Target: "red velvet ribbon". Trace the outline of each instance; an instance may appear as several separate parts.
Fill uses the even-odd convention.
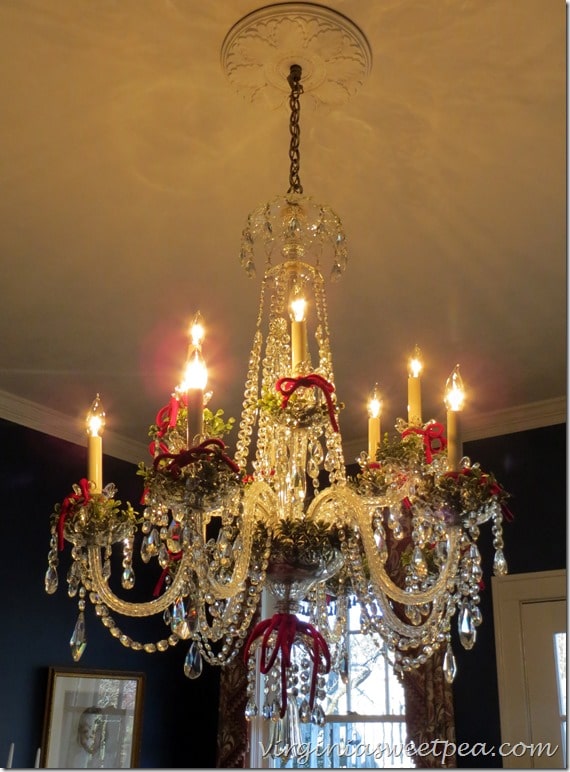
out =
[[[89,489],[89,481],[84,477],[78,482],[81,489],[80,493],[73,492],[64,499],[61,508],[58,523],[58,550],[61,551],[64,547],[64,524],[70,512],[77,503],[87,504],[92,499]]]
[[[159,410],[156,417],[155,422],[157,426],[157,437],[162,438],[170,428],[174,428],[177,423],[178,414],[181,403],[185,405],[184,395],[182,393],[179,397],[172,395],[168,403]],[[153,457],[159,448],[162,452],[168,452],[168,447],[162,442],[157,442],[153,440],[149,446],[149,451]]]
[[[153,463],[155,470],[164,459],[170,459],[170,462],[166,465],[165,469],[172,477],[176,479],[180,477],[183,467],[189,464],[194,463],[200,460],[205,456],[211,459],[218,457],[235,473],[239,473],[239,466],[229,456],[222,452],[226,447],[224,443],[218,438],[211,438],[204,441],[198,445],[176,454],[166,452],[156,456]]]
[[[283,397],[281,407],[285,409],[292,394],[300,387],[316,387],[321,389],[326,399],[329,417],[334,431],[338,433],[339,429],[336,419],[335,412],[335,407],[331,396],[335,390],[334,385],[321,376],[315,373],[295,378],[287,377],[279,379],[276,384],[276,389]]]
[[[402,432],[402,438],[414,433],[420,435],[423,439],[426,458],[427,463],[431,463],[433,459],[434,454],[445,450],[447,445],[447,441],[444,435],[444,426],[438,422],[432,422],[427,424],[425,428],[415,427],[410,427]]]
[[[270,618],[259,622],[251,632],[244,649],[244,661],[247,662],[251,647],[255,640],[262,637],[261,650],[260,672],[265,675],[271,670],[279,653],[281,657],[280,667],[281,671],[281,719],[285,715],[287,704],[287,670],[291,665],[291,657],[292,649],[297,633],[305,634],[312,640],[312,648],[309,653],[313,663],[309,701],[309,705],[312,710],[314,705],[319,667],[322,661],[325,673],[330,672],[331,662],[330,653],[325,639],[313,625],[299,620],[295,614],[285,613],[276,613]],[[269,640],[273,632],[276,632],[276,641],[270,651]]]
[[[454,479],[458,479],[460,475],[473,476],[473,470],[469,467],[464,467],[458,471],[452,471],[446,472],[444,476],[450,477]],[[510,509],[501,501],[500,506],[506,521],[511,523],[514,519],[514,516]],[[495,480],[489,487],[489,492],[491,496],[497,496],[504,491],[502,488]],[[484,485],[488,483],[489,478],[489,474],[482,474],[480,480],[480,484]]]

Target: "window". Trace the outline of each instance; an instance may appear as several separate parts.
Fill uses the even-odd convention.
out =
[[[409,768],[415,766],[404,751],[406,743],[405,704],[403,688],[385,654],[384,648],[373,640],[372,636],[360,634],[360,607],[356,604],[349,609],[347,637],[348,673],[349,677],[346,681],[335,671],[329,675],[326,699],[323,704],[326,718],[324,726],[317,726],[311,723],[301,724],[302,744],[296,758],[275,758],[271,766],[278,768]]]

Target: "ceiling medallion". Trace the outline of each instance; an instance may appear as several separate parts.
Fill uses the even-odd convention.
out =
[[[346,103],[364,84],[372,66],[372,53],[365,35],[348,17],[327,7],[311,3],[280,3],[258,9],[242,18],[230,30],[222,43],[221,60],[224,71],[234,87],[252,102],[262,98],[281,104],[288,93],[288,77],[291,65],[296,63],[302,67],[304,94],[317,105],[335,106]]]

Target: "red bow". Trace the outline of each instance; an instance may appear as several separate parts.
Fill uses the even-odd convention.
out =
[[[276,389],[283,397],[281,407],[285,409],[291,396],[298,387],[317,387],[321,389],[326,399],[329,417],[334,431],[338,433],[339,429],[336,419],[335,412],[335,407],[331,396],[335,389],[334,385],[318,374],[311,374],[295,378],[287,377],[279,379],[276,384]]]
[[[157,428],[157,437],[162,438],[169,428],[173,428],[177,425],[178,414],[181,404],[185,406],[185,395],[181,393],[180,397],[173,395],[170,398],[169,402],[158,411],[155,421]],[[164,452],[168,452],[168,447],[162,442],[157,443],[153,440],[149,446],[150,453],[154,456],[158,448]]]
[[[329,650],[325,640],[315,627],[308,623],[299,620],[295,614],[285,613],[276,613],[270,618],[259,622],[251,632],[244,650],[244,662],[248,659],[251,646],[256,639],[262,636],[260,672],[265,675],[271,670],[280,651],[281,654],[281,706],[280,715],[282,719],[285,714],[287,703],[287,670],[291,665],[291,653],[297,632],[304,633],[312,639],[312,649],[309,653],[313,663],[309,703],[311,710],[314,705],[318,673],[321,662],[324,666],[323,673],[329,673],[331,665],[331,659]],[[275,642],[268,660],[269,639],[274,630],[277,634]]]
[[[200,460],[205,456],[211,458],[218,457],[227,464],[230,469],[236,473],[240,471],[238,465],[228,456],[222,452],[226,446],[219,438],[212,438],[204,441],[198,445],[176,454],[166,452],[159,455],[155,458],[153,463],[155,470],[163,459],[172,459],[166,466],[165,471],[169,472],[175,479],[180,477],[183,467],[189,464],[194,463]]]
[[[410,427],[402,432],[402,438],[414,433],[423,437],[424,446],[427,464],[432,462],[434,453],[444,451],[447,445],[447,441],[444,435],[444,426],[440,423],[436,422],[432,422],[427,424],[424,429],[417,427]]]
[[[85,477],[78,482],[82,492],[76,493],[75,491],[67,496],[63,501],[58,522],[58,550],[61,551],[64,547],[64,527],[65,521],[71,511],[77,503],[87,504],[92,498],[89,491],[89,482]]]

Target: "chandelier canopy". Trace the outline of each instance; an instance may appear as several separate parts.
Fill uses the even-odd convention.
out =
[[[234,454],[225,440],[235,422],[206,407],[207,368],[204,355],[205,323],[199,313],[193,320],[184,378],[150,428],[150,461],[138,465],[144,488],[142,513],[116,499],[115,484],[103,485],[102,442],[105,414],[98,394],[87,416],[88,472],[53,512],[45,587],[48,594],[57,591],[59,553],[69,541],[72,560],[67,577],[68,595],[78,598],[78,617],[70,642],[73,660],[80,659],[87,642],[85,611],[88,599],[102,622],[123,646],[151,654],[189,640],[184,672],[190,678],[200,677],[203,662],[222,667],[242,656],[247,664],[247,719],[259,715],[273,723],[273,741],[298,736],[298,722],[324,723],[323,704],[331,671],[347,680],[347,610],[358,602],[362,630],[378,641],[400,674],[419,667],[439,649],[444,649],[444,675],[451,683],[457,670],[451,644],[451,623],[456,616],[462,647],[472,649],[482,619],[479,607],[482,567],[477,543],[481,525],[490,522],[495,550],[494,573],[506,574],[502,528],[508,495],[492,475],[462,454],[460,414],[465,396],[458,365],[446,383],[447,425],[423,419],[421,399],[421,353],[417,346],[410,361],[407,420],[398,419],[393,434],[381,432],[381,393],[375,384],[369,404],[368,444],[349,475],[343,455],[340,428],[341,402],[336,394],[323,273],[338,279],[347,264],[346,238],[337,213],[303,193],[300,177],[299,125],[303,67],[293,61],[286,76],[290,107],[289,190],[251,212],[243,229],[240,258],[246,273],[254,275],[261,254],[262,274],[260,301]],[[109,587],[114,546],[122,545],[122,587],[129,591],[135,584],[133,561],[135,547],[144,563],[159,563],[154,597],[145,602],[130,602]],[[162,616],[166,631],[155,641],[140,642],[123,632],[111,614],[133,617]],[[274,613],[266,619],[257,618],[263,591],[271,595]],[[234,63],[237,31],[228,36],[224,57]],[[263,694],[256,689],[259,671],[266,679]],[[348,21],[342,16],[342,29],[347,36]]]

